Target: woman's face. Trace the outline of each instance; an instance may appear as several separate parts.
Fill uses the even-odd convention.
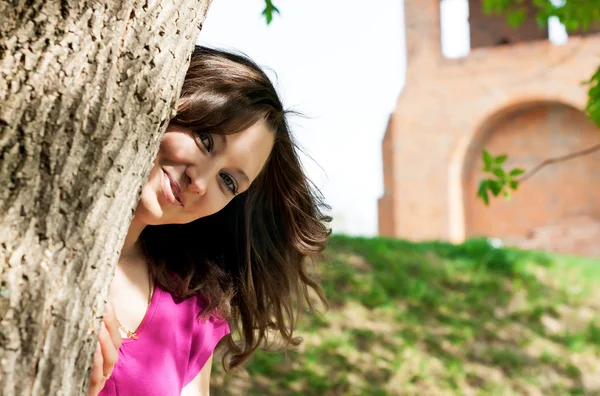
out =
[[[246,191],[264,166],[274,145],[274,134],[262,119],[241,133],[225,135],[196,134],[187,128],[174,124],[170,124],[160,144],[160,148],[148,181],[144,187],[134,216],[148,225],[175,224],[184,224],[215,213],[223,208],[238,194]]]

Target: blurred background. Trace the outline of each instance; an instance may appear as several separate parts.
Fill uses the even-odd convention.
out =
[[[267,69],[288,108],[304,114],[290,119],[307,172],[332,207],[334,237],[319,272],[331,309],[306,313],[298,331],[305,341],[299,348],[284,355],[258,352],[248,365],[249,377],[224,376],[216,365],[212,381],[214,394],[289,395],[600,394],[600,294],[597,289],[600,271],[599,151],[537,169],[544,162],[600,145],[598,127],[585,114],[589,86],[581,85],[595,73],[600,63],[600,30],[567,30],[556,18],[548,18],[546,28],[536,24],[536,8],[523,1],[517,14],[487,16],[481,1],[453,0],[376,0],[369,2],[330,0],[278,0],[272,22],[266,24],[263,0],[213,0],[198,43],[245,53]],[[483,150],[490,152],[494,168],[523,169],[527,178],[509,198],[491,197],[488,205],[477,195],[486,176]],[[517,29],[510,26],[510,18],[524,21]]]

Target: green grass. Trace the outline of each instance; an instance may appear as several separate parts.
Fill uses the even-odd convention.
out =
[[[308,395],[503,394],[593,394],[599,391],[585,379],[600,376],[600,294],[596,289],[600,279],[599,261],[507,248],[495,249],[484,239],[471,240],[459,245],[439,242],[414,243],[384,238],[355,238],[335,235],[327,252],[327,262],[320,267],[322,283],[331,307],[328,312],[306,314],[297,332],[306,340],[298,350],[282,354],[257,353],[247,366],[249,377],[224,376],[218,367],[214,369],[212,394],[283,395]]]

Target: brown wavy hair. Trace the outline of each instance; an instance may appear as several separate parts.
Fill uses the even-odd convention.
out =
[[[224,348],[223,365],[226,371],[240,366],[260,347],[266,347],[274,330],[284,347],[300,344],[301,339],[294,336],[294,328],[302,308],[312,309],[311,288],[327,308],[322,288],[309,274],[309,263],[320,258],[330,234],[327,224],[331,219],[322,213],[327,207],[318,191],[305,176],[298,157],[298,149],[291,136],[283,106],[272,83],[260,67],[244,55],[196,46],[182,88],[178,112],[171,122],[185,126],[198,133],[229,134],[241,132],[262,118],[275,134],[274,147],[263,169],[247,191],[237,196],[222,210],[215,214],[184,225],[147,226],[141,235],[153,265],[152,271],[159,285],[182,300],[198,294],[206,304],[203,316],[215,315],[227,320],[232,332],[219,343],[219,349]]]

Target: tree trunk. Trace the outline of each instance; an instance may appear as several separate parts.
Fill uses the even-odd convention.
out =
[[[73,395],[86,394],[91,363],[109,284],[134,209],[158,148],[159,140],[173,112],[194,44],[211,0],[121,0],[46,0],[0,1],[0,395]]]

